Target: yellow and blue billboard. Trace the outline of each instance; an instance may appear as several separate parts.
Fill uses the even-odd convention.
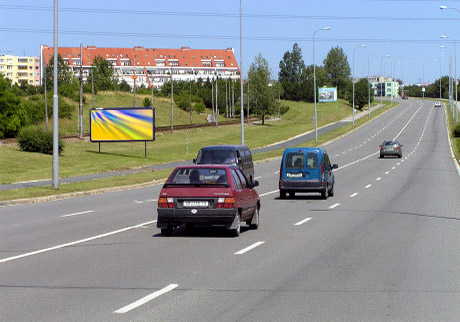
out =
[[[154,108],[96,108],[90,110],[90,138],[91,142],[109,142],[132,141],[155,141],[155,112]]]

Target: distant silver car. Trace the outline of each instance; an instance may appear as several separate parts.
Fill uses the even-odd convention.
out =
[[[395,140],[396,141],[384,141],[380,147],[380,158],[384,158],[386,156],[391,156],[391,155],[399,157],[397,158],[402,158],[402,144]]]
[[[441,107],[441,103],[439,101],[435,101],[434,107]]]

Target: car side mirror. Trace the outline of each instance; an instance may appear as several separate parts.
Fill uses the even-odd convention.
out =
[[[338,164],[333,164],[332,167],[332,169],[337,169],[338,168]]]
[[[402,143],[400,146],[401,147],[403,147]]]
[[[252,188],[259,186],[259,181],[255,180],[257,181],[254,181],[251,185]]]
[[[193,164],[196,164],[196,159],[193,159]]]

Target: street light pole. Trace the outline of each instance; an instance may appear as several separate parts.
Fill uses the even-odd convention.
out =
[[[316,32],[324,30],[325,31],[331,30],[330,29],[330,27],[325,27],[314,31],[312,40],[313,58],[314,79],[314,109],[315,129],[315,143],[319,142],[318,141],[317,130],[317,115],[316,96],[316,83],[315,64],[315,52],[314,41]]]
[[[53,179],[53,185],[54,189],[59,189],[59,144],[58,117],[59,113],[58,102],[58,0],[54,0],[54,46],[53,50],[54,54],[54,86],[53,103],[53,159],[53,167],[52,171]]]
[[[243,59],[242,38],[242,0],[240,0],[240,53],[240,105],[241,133],[241,144],[244,145],[244,122],[243,91]]]
[[[365,45],[361,45],[356,47],[353,49],[353,74],[352,78],[353,92],[353,104],[352,119],[353,127],[355,124],[355,88],[354,84],[355,72],[355,50],[358,48],[363,48],[367,46]]]
[[[382,107],[383,87],[384,82],[382,81],[383,79],[382,69],[383,63],[383,59],[388,57],[392,57],[390,55],[386,55],[381,57],[381,66],[380,77],[382,78],[380,84],[381,84],[380,89],[380,111],[382,111]]]
[[[449,84],[449,93],[448,95],[449,103],[451,110],[452,115],[453,113],[453,106],[452,101],[453,97],[452,88],[453,88],[452,83],[452,52],[450,48],[445,46],[440,46],[440,48],[444,48],[449,50],[449,78],[448,76]],[[453,116],[454,118],[454,115]]]
[[[370,85],[369,81],[370,75],[370,56],[374,54],[379,54],[379,51],[375,51],[377,52],[373,52],[368,55],[368,118],[370,118]]]
[[[452,39],[452,40],[454,44],[454,55],[455,59],[454,68],[455,86],[455,115],[456,123],[458,123],[458,101],[457,84],[458,82],[456,72],[456,41],[453,37],[442,35],[444,36],[441,36],[442,39],[447,38]]]

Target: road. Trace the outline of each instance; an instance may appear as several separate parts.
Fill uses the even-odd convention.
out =
[[[156,207],[160,186],[49,202],[0,208],[0,321],[422,321],[460,321],[460,267],[457,262],[460,257],[460,173],[450,152],[444,108],[434,108],[432,103],[409,99],[370,123],[326,146],[332,162],[337,163],[335,196],[323,201],[316,195],[301,195],[281,201],[278,193],[279,159],[259,164],[255,168],[262,203],[260,228],[255,231],[243,229],[240,238],[229,238],[221,229],[199,229],[191,233],[179,228],[171,238],[162,237],[155,225]],[[403,158],[378,159],[378,146],[383,140],[397,138],[403,145]]]

